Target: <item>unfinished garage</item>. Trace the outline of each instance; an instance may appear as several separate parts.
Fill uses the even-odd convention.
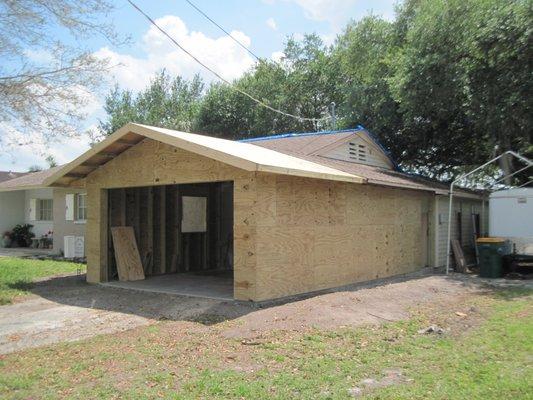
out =
[[[164,292],[207,296],[217,298],[233,298],[233,182],[217,182],[108,189],[108,243],[107,280],[111,282],[128,280],[116,262],[120,260],[115,252],[117,227],[129,227],[133,231],[143,272],[140,276],[146,282],[137,282],[134,286],[140,289],[158,290]]]
[[[225,281],[224,298],[259,301],[319,290],[411,272],[434,263],[438,253],[436,193],[443,194],[443,190],[419,181],[397,171],[378,143],[363,129],[340,132],[286,136],[246,143],[134,124],[128,124],[50,177],[46,183],[55,186],[84,186],[87,191],[88,212],[86,242],[87,282],[126,285],[137,288],[171,290],[178,288],[187,294],[215,297]],[[118,264],[121,253],[127,258],[137,253],[138,276],[133,281],[121,279]],[[116,244],[125,237],[126,251],[116,251]],[[114,231],[131,232],[126,236],[115,238]]]

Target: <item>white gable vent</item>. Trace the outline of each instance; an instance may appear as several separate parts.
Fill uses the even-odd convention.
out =
[[[358,144],[353,142],[349,142],[348,147],[348,158],[355,161],[366,162],[367,160],[367,153],[371,154],[371,150],[367,148],[367,146],[363,144]]]
[[[368,138],[361,133],[360,134],[354,135],[349,139],[335,146],[328,147],[317,152],[317,154],[323,157],[355,163],[375,166],[388,169],[393,169],[389,159],[380,148],[379,148]]]

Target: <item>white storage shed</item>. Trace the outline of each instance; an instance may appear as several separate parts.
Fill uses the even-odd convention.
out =
[[[509,238],[515,245],[518,253],[533,253],[533,188],[516,188],[493,192],[489,198],[489,232],[490,236]]]

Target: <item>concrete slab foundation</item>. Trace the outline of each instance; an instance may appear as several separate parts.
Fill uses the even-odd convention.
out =
[[[127,289],[169,294],[197,297],[221,300],[233,300],[233,278],[228,276],[219,276],[203,275],[192,273],[175,273],[148,277],[144,280],[134,281],[112,281],[100,284],[101,285]]]

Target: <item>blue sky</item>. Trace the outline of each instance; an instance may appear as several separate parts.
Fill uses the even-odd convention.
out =
[[[297,38],[306,33],[317,33],[330,44],[350,19],[357,20],[370,13],[393,19],[394,0],[376,0],[372,1],[352,0],[230,0],[221,1],[191,0],[201,9],[261,57],[276,57],[283,48],[287,36],[293,35]],[[121,87],[136,91],[144,87],[156,71],[165,68],[171,73],[190,77],[199,72],[208,81],[214,79],[152,28],[147,21],[124,0],[117,0],[115,12],[110,16],[119,34],[132,37],[130,43],[119,47],[113,46],[101,37],[95,37],[82,43],[83,47],[87,48],[98,56],[108,58],[115,66],[104,85],[102,92],[88,98],[86,110],[88,115],[84,129],[95,128],[99,118],[105,117],[102,108],[104,94],[117,82]],[[237,78],[253,64],[252,57],[203,17],[184,0],[136,0],[137,4],[168,31],[192,53],[229,79]],[[48,149],[42,144],[15,149],[7,154],[0,152],[0,170],[25,171],[31,164],[46,166],[44,160],[45,154],[51,154],[61,163],[69,162],[88,148],[88,137],[83,133],[80,137],[50,144]]]

